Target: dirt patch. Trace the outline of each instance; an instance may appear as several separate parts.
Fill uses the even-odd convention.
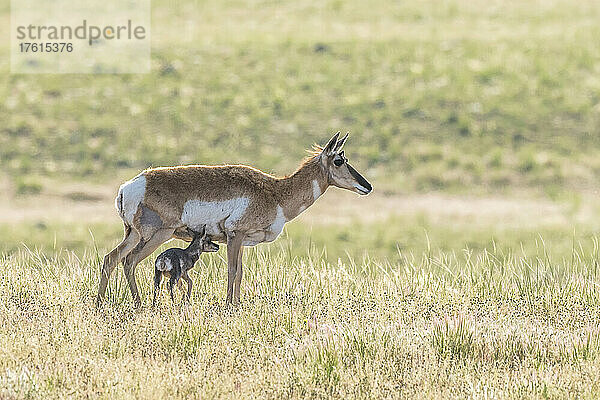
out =
[[[299,217],[299,220],[315,224],[347,223],[354,220],[370,222],[387,219],[391,216],[423,216],[434,222],[447,222],[486,224],[519,225],[527,224],[536,225],[565,224],[569,222],[568,207],[546,200],[526,198],[480,197],[459,196],[440,193],[401,195],[370,195],[366,197],[359,197],[350,193],[330,188],[327,193],[307,212]]]
[[[443,194],[439,193],[400,195],[380,194],[376,193],[365,197],[331,187],[310,209],[296,219],[309,224],[344,224],[359,220],[367,222],[383,221],[392,216],[422,216],[435,223],[457,223],[490,224],[509,226],[564,224],[591,219],[589,207],[575,215],[570,214],[568,207],[545,199],[501,197],[475,197]],[[76,221],[95,222],[120,222],[114,208],[114,197],[119,185],[117,183],[110,185],[86,185],[82,184],[46,185],[43,193],[38,195],[18,196],[5,189],[0,196],[0,223],[16,223],[28,221],[59,221],[72,222]]]

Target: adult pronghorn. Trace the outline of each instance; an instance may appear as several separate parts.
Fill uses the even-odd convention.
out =
[[[190,240],[188,228],[197,231],[205,228],[212,239],[227,244],[228,272],[227,303],[239,304],[242,273],[242,246],[253,246],[259,243],[273,241],[282,232],[284,224],[294,218],[316,201],[330,185],[350,190],[365,196],[372,191],[372,185],[350,165],[341,150],[349,134],[340,139],[338,131],[323,149],[318,148],[292,175],[280,179],[248,166],[238,165],[207,166],[197,165],[147,169],[120,187],[115,204],[125,228],[125,236],[122,242],[104,257],[97,302],[102,303],[110,275],[119,261],[123,262],[126,277],[136,306],[141,305],[135,278],[135,266],[172,237]]]

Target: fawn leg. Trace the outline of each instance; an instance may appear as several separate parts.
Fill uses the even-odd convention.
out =
[[[136,307],[140,306],[141,302],[135,278],[135,269],[138,263],[147,257],[163,243],[171,239],[174,229],[170,228],[166,228],[158,230],[151,236],[149,240],[143,243],[131,252],[129,254],[125,259],[124,266],[125,273],[134,301]]]
[[[183,287],[183,284],[181,278],[179,281],[178,279],[177,285],[178,289],[182,296],[182,302],[184,302],[186,297]]]
[[[186,271],[182,274],[182,278],[186,281],[187,285],[187,301],[190,302],[192,289],[192,281],[190,277],[189,276],[187,271]]]
[[[154,288],[153,303],[153,307],[156,307],[157,296],[160,292],[160,285],[162,277],[162,272],[157,270],[155,270]]]
[[[172,276],[168,283],[168,289],[170,294],[171,300],[172,298],[172,303],[175,304],[174,296],[173,291],[174,282]]]

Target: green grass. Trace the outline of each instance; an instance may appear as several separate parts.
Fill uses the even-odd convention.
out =
[[[583,224],[570,230],[567,225],[553,224],[526,226],[496,226],[486,223],[476,226],[469,223],[459,223],[455,221],[439,222],[426,215],[412,217],[406,216],[392,216],[373,222],[362,222],[357,219],[342,224],[310,225],[299,222],[292,222],[286,225],[284,232],[274,243],[259,245],[246,251],[253,252],[265,247],[275,252],[282,251],[290,253],[294,257],[302,257],[311,254],[333,263],[340,259],[344,262],[359,262],[364,259],[380,262],[399,262],[404,256],[411,257],[425,253],[436,254],[440,252],[460,255],[465,251],[478,255],[486,251],[493,251],[524,256],[548,256],[557,261],[571,258],[575,246],[577,251],[589,254],[598,252],[598,229],[593,225]],[[39,221],[19,224],[0,224],[0,235],[3,239],[0,250],[6,254],[13,254],[26,248],[50,255],[62,249],[68,249],[80,256],[97,246],[102,256],[122,239],[122,229],[118,224],[100,223],[87,224],[79,222],[64,223],[59,221]],[[183,241],[174,240],[160,248],[186,245]]]
[[[4,327],[0,332],[0,396],[12,398],[62,398],[66,396],[116,398],[197,397],[337,398],[416,397],[461,398],[475,396],[545,398],[596,397],[600,390],[599,275],[593,257],[576,258],[565,264],[544,259],[489,253],[473,258],[444,254],[403,259],[401,263],[340,263],[332,265],[311,256],[295,258],[285,251],[273,252],[263,250],[247,255],[241,309],[228,309],[224,306],[225,268],[218,258],[204,257],[191,278],[196,282],[190,307],[173,307],[164,292],[157,313],[148,308],[151,297],[151,268],[144,265],[138,273],[144,308],[133,313],[131,298],[121,271],[110,282],[107,307],[97,312],[93,306],[99,271],[94,253],[81,257],[63,251],[49,259],[38,253],[21,252],[0,261],[4,276],[0,284],[0,321]]]
[[[310,2],[306,3],[255,1],[248,4],[232,2],[153,1],[152,73],[145,75],[0,75],[0,118],[4,121],[0,136],[0,165],[12,176],[34,174],[106,181],[123,168],[134,172],[148,166],[193,163],[245,162],[279,174],[290,172],[313,142],[323,143],[334,130],[352,131],[347,154],[380,187],[395,191],[432,190],[500,192],[514,188],[586,190],[598,184],[600,136],[600,84],[598,74],[600,5],[595,1],[496,2],[455,0],[443,2]],[[8,56],[0,64],[0,71],[8,72]]]

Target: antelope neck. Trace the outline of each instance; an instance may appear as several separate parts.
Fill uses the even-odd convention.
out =
[[[314,203],[325,191],[329,185],[327,175],[320,163],[317,156],[304,164],[295,172],[291,175],[280,180],[281,188],[281,194],[280,205],[283,209],[284,215],[287,221],[290,221]]]

